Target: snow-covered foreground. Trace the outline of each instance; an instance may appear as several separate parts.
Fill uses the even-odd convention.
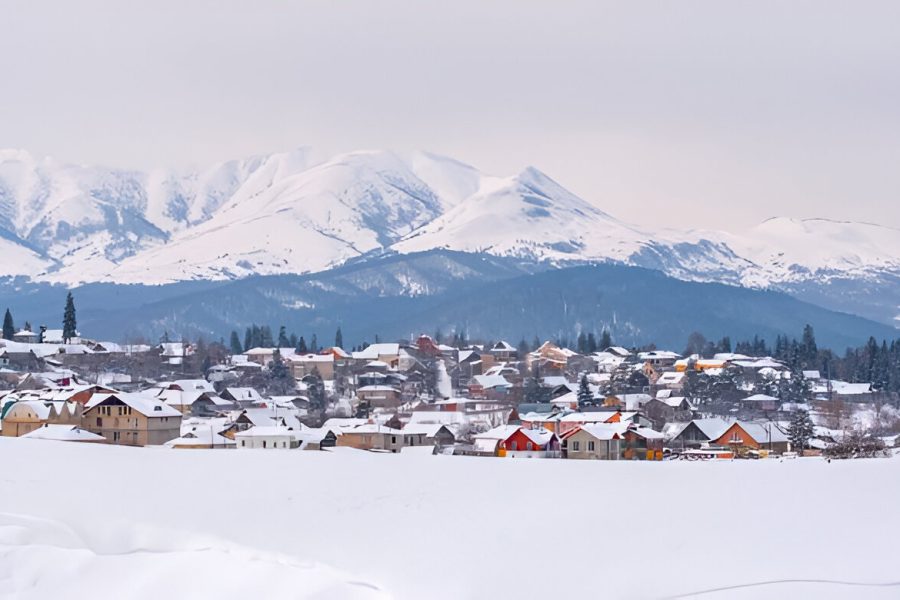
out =
[[[900,458],[829,463],[819,460],[695,463],[642,463],[380,455],[351,451],[181,451],[81,445],[0,437],[0,598],[229,598],[476,599],[506,597],[545,598],[900,598],[900,575],[896,559],[900,543]]]

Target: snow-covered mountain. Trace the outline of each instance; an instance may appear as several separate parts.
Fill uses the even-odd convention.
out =
[[[512,177],[494,177],[456,160],[425,153],[402,156],[386,151],[354,152],[318,161],[307,148],[291,152],[225,162],[197,172],[154,171],[143,172],[66,164],[15,150],[0,151],[0,274],[68,284],[102,281],[125,283],[166,283],[185,280],[234,279],[255,274],[320,272],[354,260],[394,253],[405,254],[440,248],[558,265],[604,261],[648,267],[682,279],[721,282],[752,287],[777,287],[796,292],[836,282],[889,286],[886,311],[898,312],[900,271],[900,231],[879,225],[821,220],[771,219],[741,234],[703,231],[652,231],[620,221],[531,167]]]

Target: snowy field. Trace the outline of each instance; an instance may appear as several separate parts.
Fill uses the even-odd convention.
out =
[[[371,454],[342,449],[335,452],[186,451],[81,445],[0,437],[0,598],[22,600],[39,598],[242,599],[248,598],[450,600],[501,598],[699,598],[709,600],[756,598],[900,598],[900,458],[828,463],[818,459],[705,463],[657,463],[495,459]]]

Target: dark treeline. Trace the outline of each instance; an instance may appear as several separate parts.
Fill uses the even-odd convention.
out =
[[[292,332],[288,334],[284,326],[280,326],[276,335],[270,326],[253,324],[245,329],[243,340],[237,331],[232,331],[230,336],[229,347],[233,354],[239,354],[256,347],[270,348],[274,347],[281,348],[292,348],[300,354],[315,353],[331,346],[331,344],[320,344],[315,332],[308,339],[302,335],[298,336]],[[339,326],[334,335],[334,346],[343,347],[343,334]],[[354,346],[351,350],[363,349],[368,343],[358,348]]]
[[[812,326],[806,325],[799,339],[779,335],[771,347],[759,337],[736,343],[732,351],[730,339],[726,337],[716,343],[709,342],[699,333],[691,334],[683,355],[698,354],[706,359],[720,352],[733,352],[750,356],[770,356],[784,363],[793,371],[818,370],[823,377],[854,382],[869,382],[876,390],[900,392],[900,338],[891,341],[883,340],[879,343],[873,336],[863,347],[849,348],[841,356],[832,350],[818,347]]]

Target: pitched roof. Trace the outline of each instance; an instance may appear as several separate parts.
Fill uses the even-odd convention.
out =
[[[101,441],[105,441],[104,437],[82,429],[75,425],[53,424],[46,424],[41,427],[21,436],[26,438],[62,441],[83,441],[88,442]]]

